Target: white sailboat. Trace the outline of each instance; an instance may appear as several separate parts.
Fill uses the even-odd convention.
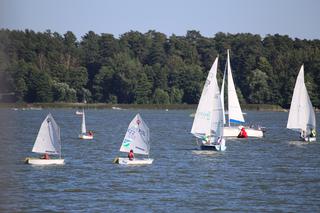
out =
[[[120,148],[120,152],[122,152],[129,153],[132,149],[134,154],[147,155],[148,157],[148,158],[138,159],[139,158],[134,158],[130,161],[129,158],[125,158],[117,157],[114,161],[114,163],[133,165],[152,164],[153,160],[153,159],[149,158],[149,157],[150,147],[150,140],[149,129],[148,127],[139,114],[138,113],[130,123],[128,127],[127,131],[121,146]]]
[[[221,98],[219,88],[217,82],[216,76],[218,63],[218,56],[214,62],[210,70],[205,83],[199,102],[192,126],[191,133],[196,137],[197,141],[200,140],[200,148],[203,150],[207,150],[224,151],[226,150],[223,127],[223,111]]]
[[[93,139],[93,133],[92,131],[88,131],[88,133],[86,129],[85,114],[84,110],[83,108],[82,115],[82,119],[81,130],[81,134],[79,134],[79,138],[82,139]]]
[[[225,119],[224,94],[224,87],[226,71],[227,71],[227,78],[228,86],[227,90],[228,94],[228,126],[224,126],[224,136],[227,137],[237,137],[240,132],[240,130],[244,127],[247,133],[248,137],[263,137],[263,131],[260,129],[256,129],[248,127],[245,127],[242,125],[245,121],[243,115],[239,102],[236,91],[232,75],[232,72],[230,63],[229,50],[227,50],[227,57],[226,68],[224,72],[223,81],[221,91],[222,100],[224,115],[224,123],[226,123]],[[238,124],[235,126],[231,126],[231,123]]]
[[[64,159],[61,159],[61,147],[60,130],[58,126],[50,113],[49,113],[42,123],[35,142],[33,147],[32,152],[48,155],[57,155],[60,157],[57,159],[52,159],[30,158],[26,158],[26,163],[30,164],[41,165],[60,164],[64,164]]]
[[[301,139],[305,141],[312,142],[316,141],[316,124],[315,113],[307,91],[304,80],[304,65],[302,65],[297,78],[295,85],[290,108],[287,125],[287,128],[295,131],[299,131]]]

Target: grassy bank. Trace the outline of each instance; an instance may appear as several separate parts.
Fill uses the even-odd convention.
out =
[[[83,108],[108,109],[116,108],[127,109],[182,109],[180,110],[187,109],[196,110],[197,105],[183,104],[115,104],[95,103],[91,103],[87,104],[81,103],[31,103],[33,104],[27,103],[0,103],[0,108],[75,108],[75,109],[79,108]],[[286,111],[278,105],[264,104],[243,104],[241,106],[243,110],[267,111]]]

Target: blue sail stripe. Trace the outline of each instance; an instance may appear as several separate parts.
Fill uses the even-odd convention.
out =
[[[237,120],[231,119],[230,118],[230,122],[235,123],[243,123],[245,122]]]

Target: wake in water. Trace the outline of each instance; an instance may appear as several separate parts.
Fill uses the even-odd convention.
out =
[[[193,154],[202,155],[219,155],[220,153],[216,151],[204,150],[193,150],[192,152]]]
[[[288,144],[291,145],[301,148],[307,148],[304,146],[309,144],[309,142],[301,141],[289,141]]]

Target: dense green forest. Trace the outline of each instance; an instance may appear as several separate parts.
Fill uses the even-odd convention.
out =
[[[305,64],[305,78],[308,91],[314,106],[320,107],[320,86],[316,83],[320,82],[320,40],[309,40],[293,39],[285,35],[268,35],[264,38],[249,33],[243,34],[232,34],[218,33],[213,37],[204,37],[197,31],[188,31],[185,36],[172,35],[169,37],[161,32],[151,31],[144,33],[133,31],[128,32],[116,38],[111,34],[97,34],[90,31],[79,40],[70,30],[63,35],[52,31],[36,32],[30,30],[21,31],[1,29],[0,34],[0,92],[2,96],[2,101],[21,102],[81,102],[84,98],[89,102],[98,103],[177,104],[181,103],[194,104],[198,102],[205,79],[215,57],[219,54],[219,65],[218,78],[220,85],[226,59],[226,50],[230,49],[231,64],[239,98],[242,103],[267,104],[278,104],[286,108],[290,105],[294,83],[301,65]]]

